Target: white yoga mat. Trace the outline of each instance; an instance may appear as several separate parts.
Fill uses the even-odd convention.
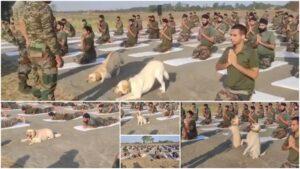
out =
[[[63,58],[68,58],[78,56],[84,52],[78,51],[75,52],[71,52],[67,53],[64,57],[63,55]]]
[[[36,116],[47,115],[48,113],[49,112],[45,113],[33,114],[22,114],[24,113],[17,114],[20,116],[30,117],[31,116]]]
[[[224,42],[213,45],[217,47],[218,47],[226,45],[230,45],[232,43],[229,41],[224,41]],[[184,44],[184,46],[196,48],[200,43],[191,43],[189,44]]]
[[[149,46],[149,44],[141,43],[142,44],[138,44],[132,47],[129,47],[127,48],[119,46],[115,47],[103,48],[99,48],[98,50],[106,52],[113,51],[115,51],[123,49],[131,49],[144,47]]]
[[[202,127],[204,128],[199,128],[200,130],[205,131],[211,131],[220,130],[223,128],[215,127],[204,127],[206,128]]]
[[[185,46],[189,45],[193,45],[197,44],[197,47],[199,45],[199,41],[196,39],[189,39],[189,40],[184,42],[180,42],[177,40],[173,41],[176,43],[180,43],[184,45]],[[175,35],[174,39],[176,37]]]
[[[172,49],[171,47],[171,50],[164,52],[159,52],[151,51],[136,53],[130,54],[127,56],[136,57],[148,57],[158,55],[162,55],[171,53],[176,52],[182,51],[184,49],[182,48],[173,47]]]
[[[81,40],[79,39],[74,39],[72,40],[68,40],[68,44],[72,44],[81,42]]]
[[[162,114],[162,112],[154,112],[156,113],[151,113],[143,114],[143,116],[153,116]]]
[[[159,117],[155,119],[162,121],[165,120],[175,119],[173,118],[177,118],[180,116],[178,115],[174,115],[170,117]]]
[[[182,141],[182,143],[194,141],[197,141],[209,139],[209,137],[203,135],[199,135],[194,139],[188,140],[184,140],[182,139],[181,143]]]
[[[200,123],[195,125],[198,127],[202,127],[209,126],[213,127],[214,126],[218,126],[220,123],[219,122],[215,123],[207,124],[209,125],[204,125],[200,124],[201,122]]]
[[[271,137],[272,136],[269,136],[265,137],[260,137],[260,142],[263,143],[269,141],[274,141],[279,140],[279,139]]]
[[[7,52],[5,53],[8,57],[19,56],[19,51],[10,51],[12,52]]]
[[[179,66],[191,63],[200,62],[202,62],[214,59],[220,58],[222,54],[218,53],[213,53],[211,57],[205,60],[194,59],[191,57],[184,58],[172,59],[164,61],[165,64],[172,66]]]
[[[77,68],[82,67],[94,65],[100,64],[106,59],[104,58],[97,58],[95,62],[86,64],[79,64],[75,62],[72,62],[64,64],[65,65],[61,68],[58,69],[60,70],[64,70]]]
[[[126,116],[122,118],[121,119],[122,122],[127,121],[134,118],[133,116]]]
[[[8,49],[19,49],[17,47],[12,45],[7,45],[9,46],[1,46],[1,50]]]
[[[258,91],[254,91],[256,92],[252,95],[251,100],[252,101],[269,101],[267,102],[274,101],[284,101],[285,99],[285,98],[277,96],[262,92]]]
[[[273,63],[272,61],[271,67],[270,67],[266,69],[260,69],[259,72],[265,72],[273,69],[276,68],[289,64],[287,62],[281,61],[274,61]],[[227,74],[227,70],[225,69],[226,70],[221,70],[217,72],[221,74],[223,75],[226,75]]]
[[[85,132],[88,131],[100,129],[102,129],[115,126],[120,124],[119,123],[119,122],[115,123],[114,123],[110,125],[106,126],[102,126],[95,128],[85,128],[81,125],[77,126],[74,126],[74,129]]]
[[[120,40],[117,40],[115,41],[102,44],[97,44],[100,45],[104,46],[107,45],[118,45],[122,43],[124,41]]]
[[[18,123],[13,126],[4,128],[1,128],[1,130],[13,129],[18,128],[27,127],[31,125],[28,123]]]
[[[270,83],[272,84],[270,85],[275,86],[289,89],[294,90],[300,91],[299,90],[299,78],[293,77],[289,77],[287,78]]]
[[[282,52],[275,52],[275,56],[279,58],[293,58],[298,59],[299,57],[299,53],[290,52],[284,51],[280,51]]]

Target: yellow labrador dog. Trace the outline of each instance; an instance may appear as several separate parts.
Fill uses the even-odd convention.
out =
[[[229,128],[232,134],[232,143],[234,148],[236,148],[240,146],[241,146],[241,138],[239,130],[239,120],[238,116],[235,116],[231,121],[231,126]]]
[[[35,143],[41,143],[43,141],[50,139],[56,138],[61,136],[61,134],[54,134],[54,132],[50,129],[47,128],[43,129],[36,130],[32,129],[28,129],[26,132],[26,139],[22,139],[21,142],[24,142],[29,141],[29,145],[31,145]]]
[[[251,129],[247,135],[246,140],[244,138],[242,141],[242,145],[245,141],[247,144],[247,146],[243,153],[243,155],[246,155],[248,152],[252,158],[253,159],[255,159],[264,154],[265,153],[261,154],[261,146],[259,134],[260,129],[260,125],[257,123],[255,123],[251,125]]]
[[[110,52],[105,60],[93,73],[89,74],[87,82],[91,83],[93,82],[100,81],[100,83],[103,83],[105,79],[107,79],[111,78],[113,73],[115,72],[116,76],[118,76],[120,72],[120,68],[123,61],[121,57],[118,52]]]
[[[148,122],[147,119],[141,114],[140,110],[138,113],[137,111],[137,117],[138,125],[141,125],[150,124],[149,120]]]
[[[142,94],[146,93],[147,92],[152,88],[154,84],[156,79],[157,79],[161,86],[160,89],[163,94],[166,90],[165,85],[164,78],[168,80],[169,80],[169,75],[161,61],[150,61],[138,74],[128,80],[124,80],[120,81],[114,91],[115,93],[119,95],[123,95],[122,97],[115,99],[118,100],[128,100],[137,99],[141,98]]]

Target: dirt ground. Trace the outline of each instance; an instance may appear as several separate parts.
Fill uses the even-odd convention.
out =
[[[111,127],[83,132],[75,129],[72,127],[83,124],[81,119],[72,120],[64,122],[47,122],[42,119],[49,118],[48,115],[38,115],[25,118],[30,122],[30,127],[17,128],[13,129],[1,129],[1,143],[2,153],[1,155],[2,163],[1,167],[7,168],[8,167],[16,168],[18,167],[33,168],[37,167],[42,168],[50,167],[59,168],[76,168],[81,167],[88,168],[111,168],[119,151],[119,125]],[[38,129],[45,128],[49,128],[58,133],[62,134],[62,136],[51,140],[48,140],[38,144],[28,145],[28,143],[21,143],[21,139],[25,139],[25,133],[28,128]],[[118,118],[120,114],[117,113],[113,114],[100,116],[103,117],[110,117]],[[19,110],[15,110],[11,114],[15,115],[22,112]]]

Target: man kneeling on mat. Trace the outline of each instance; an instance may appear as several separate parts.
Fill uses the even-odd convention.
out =
[[[272,137],[280,139],[285,138],[288,132],[288,131],[290,116],[286,109],[286,103],[281,103],[280,109],[281,113],[279,114],[277,118],[277,122],[279,125],[272,134]]]
[[[231,109],[229,105],[226,105],[225,108],[223,116],[223,121],[221,122],[220,123],[217,127],[226,128],[230,126],[231,124],[231,120],[235,115],[232,108]]]
[[[153,103],[154,102],[150,102],[148,106],[149,108],[149,110],[148,111],[153,114],[154,113],[158,112],[157,108],[156,107]]]
[[[82,112],[66,113],[65,113],[49,112],[48,114],[51,118],[53,120],[71,120],[76,118],[82,116]]]
[[[242,112],[241,119],[242,122],[248,122],[249,121],[248,116],[249,118],[249,113],[250,113],[248,105],[245,103],[244,106],[244,108]]]
[[[202,125],[207,125],[211,123],[212,121],[211,115],[211,111],[209,107],[208,108],[208,104],[204,104],[203,115],[205,119],[202,121],[201,122]]]
[[[215,37],[217,33],[215,28],[209,24],[209,17],[207,14],[203,14],[205,15],[202,15],[202,25],[199,29],[199,32],[198,39],[200,42],[200,43],[193,52],[193,58],[197,58],[201,60],[205,60],[209,58],[211,56],[212,48],[215,42]]]
[[[152,50],[159,52],[165,52],[171,49],[172,47],[172,35],[170,26],[168,25],[168,21],[165,17],[163,20],[162,18],[163,26],[163,27],[160,33],[160,38],[162,41],[162,43],[160,44],[155,48]]]
[[[164,116],[169,117],[173,116],[174,114],[174,110],[170,107],[169,103],[167,106],[166,104],[166,109],[164,113]]]
[[[136,45],[137,44],[138,36],[138,30],[136,26],[134,25],[134,21],[133,19],[129,19],[128,30],[127,35],[127,39],[123,41],[120,45],[121,46],[128,47],[132,47]]]
[[[227,75],[224,82],[224,88],[219,91],[216,96],[216,100],[250,100],[251,96],[254,91],[255,84],[255,80],[259,74],[259,61],[255,50],[248,46],[244,44],[245,38],[247,31],[246,26],[239,24],[235,24],[231,29],[231,39],[233,46],[226,49],[222,56],[219,60],[216,65],[216,70],[222,70],[227,69]]]
[[[187,116],[184,120],[183,125],[182,136],[184,140],[190,140],[196,138],[198,135],[196,126],[196,122],[193,119],[193,112],[189,110]]]
[[[18,117],[6,118],[2,118],[1,121],[1,128],[4,128],[13,126],[17,124],[18,123],[26,123],[26,122],[25,118],[21,116],[16,116]]]
[[[269,125],[274,123],[273,122],[275,121],[275,111],[272,107],[272,103],[268,103],[270,104],[264,107],[266,107],[266,117],[267,117],[264,123],[265,125]]]
[[[93,33],[92,28],[88,26],[84,26],[83,31],[83,35],[81,37],[81,45],[83,53],[81,56],[73,60],[76,62],[80,64],[85,64],[93,62],[96,60],[96,52],[94,44],[94,37]]]
[[[86,128],[96,128],[102,126],[107,126],[117,122],[118,120],[114,118],[110,117],[106,118],[96,117],[91,117],[88,113],[84,113],[86,114],[83,114],[83,125],[84,123],[83,127]]]
[[[25,114],[38,114],[43,113],[43,110],[42,109],[37,107],[33,107],[29,105],[25,105],[27,106],[22,106],[21,109],[24,113]]]

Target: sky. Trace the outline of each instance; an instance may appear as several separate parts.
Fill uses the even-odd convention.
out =
[[[124,136],[125,135],[121,136],[121,143],[127,143],[142,142],[142,139],[140,139],[144,136],[130,136],[128,135]],[[169,140],[175,142],[179,142],[179,136],[151,136],[154,138],[154,142],[163,141]]]
[[[224,2],[225,4],[229,4],[233,5],[236,3],[242,3],[246,5],[250,4],[254,1],[204,1],[206,2],[200,1],[70,1],[54,1],[52,2],[55,6],[57,11],[68,11],[89,10],[111,10],[124,9],[128,9],[134,7],[147,7],[150,5],[156,5],[170,3],[174,5],[178,2],[180,2],[184,4],[194,5],[198,5],[202,6],[204,5],[208,6],[212,6],[213,3],[218,2],[221,4]],[[283,5],[287,3],[289,1],[261,1],[261,2],[274,4],[279,5]]]

